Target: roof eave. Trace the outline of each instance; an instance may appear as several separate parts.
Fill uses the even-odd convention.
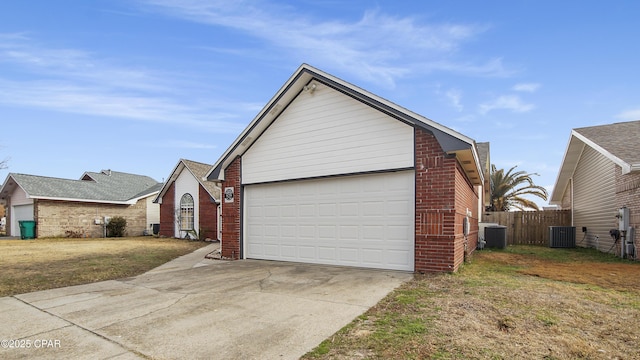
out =
[[[162,188],[161,188],[153,202],[158,203],[163,196],[164,196],[170,185],[170,184],[174,182],[177,177],[179,167],[181,166],[186,167],[185,163],[184,163],[183,159],[179,159],[179,160],[172,171],[170,175],[164,183]]]
[[[426,129],[434,134],[446,153],[453,153],[470,151],[478,174],[479,185],[483,184],[484,176],[480,170],[478,155],[474,148],[475,144],[474,140],[442,125],[347,82],[306,64],[302,64],[235,140],[212,167],[206,178],[210,181],[224,181],[224,170],[237,156],[241,156],[264,130],[273,122],[288,105],[303,89],[308,83],[314,79],[342,91],[358,100],[410,125]]]
[[[93,199],[71,198],[56,197],[44,196],[34,195],[29,198],[41,200],[65,201],[77,202],[92,203],[112,204],[119,205],[130,205],[135,204],[138,200],[133,201],[132,199],[128,200],[101,200]]]

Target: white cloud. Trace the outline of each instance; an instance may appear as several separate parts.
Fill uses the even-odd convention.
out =
[[[482,114],[485,114],[493,110],[498,110],[502,109],[520,113],[530,111],[536,107],[532,104],[528,104],[523,102],[518,96],[512,95],[503,95],[491,101],[486,103],[480,104],[479,112]]]
[[[622,112],[615,116],[618,118],[627,121],[631,121],[640,120],[640,109],[630,109],[632,110],[627,110]]]
[[[190,21],[231,29],[259,39],[267,46],[275,46],[281,51],[300,58],[306,62],[327,64],[363,79],[392,87],[397,79],[414,72],[449,71],[479,75],[495,76],[507,73],[500,60],[492,60],[480,65],[456,61],[454,55],[464,42],[485,31],[486,27],[469,24],[424,24],[414,18],[392,16],[376,11],[367,11],[357,21],[315,20],[308,14],[299,13],[291,6],[276,5],[258,1],[249,1],[147,0],[150,9]]]
[[[526,92],[536,92],[541,86],[541,84],[537,83],[521,83],[514,85],[512,89],[515,91]]]
[[[252,116],[257,105],[220,100],[216,103],[208,99],[217,98],[207,93],[203,86],[196,83],[189,83],[177,74],[157,73],[124,65],[113,64],[85,51],[74,49],[58,49],[41,46],[25,36],[0,34],[0,62],[6,71],[0,73],[0,103],[7,105],[44,108],[61,112],[130,119],[152,122],[173,123],[189,126],[210,132],[233,133],[241,130],[232,120],[250,110]],[[25,80],[26,76],[39,80]],[[243,113],[239,113],[238,109],[243,109]]]
[[[445,92],[445,96],[449,101],[452,106],[459,112],[463,111],[463,106],[461,103],[462,93],[460,90],[456,89],[451,89]]]

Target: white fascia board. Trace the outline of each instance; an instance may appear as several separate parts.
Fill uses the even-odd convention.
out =
[[[135,204],[138,200],[142,199],[147,198],[154,195],[159,194],[160,191],[158,190],[159,191],[152,192],[146,195],[137,197],[138,198],[133,198],[128,200],[127,203],[130,204]]]
[[[266,128],[295,97],[290,95],[290,99],[282,98],[286,93],[291,91],[295,94],[299,93],[307,82],[311,80],[311,74],[302,70],[310,67],[306,64],[302,64],[269,101],[231,144],[206,175],[208,179],[214,170],[220,166],[221,170],[217,180],[224,180],[223,170],[234,160],[237,155],[242,155],[248,146],[252,144],[256,139]],[[265,121],[267,122],[262,126],[258,127],[258,123]],[[257,130],[258,134],[249,135]],[[286,103],[280,103],[280,100],[286,100]]]
[[[622,173],[625,174],[631,172],[631,164],[626,162],[612,154],[611,153],[589,139],[580,134],[574,130],[572,131],[572,135],[584,142],[587,145],[599,152],[604,156],[621,167],[622,169]]]
[[[183,161],[183,159],[180,159],[167,179],[158,193],[157,197],[155,198],[153,202],[156,203],[161,203],[161,198],[166,192],[171,183],[174,182],[177,177],[178,170],[180,166],[186,167],[186,166]]]

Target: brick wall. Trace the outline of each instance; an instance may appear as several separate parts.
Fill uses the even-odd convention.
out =
[[[75,202],[48,200],[39,200],[35,202],[34,209],[37,225],[36,229],[37,237],[66,237],[66,231],[70,231],[82,233],[84,237],[103,237],[103,224],[95,224],[96,217],[102,220],[106,216],[110,217],[119,216],[124,217],[127,221],[126,232],[128,236],[140,236],[147,227],[146,220],[146,199],[140,199],[135,205],[121,205]]]
[[[174,237],[175,233],[175,219],[174,221],[175,213],[175,183],[171,183],[168,189],[162,198],[162,204],[160,204],[160,227],[159,236]]]
[[[454,268],[457,269],[464,259],[470,256],[477,247],[478,235],[478,220],[479,216],[478,211],[479,194],[466,175],[460,164],[458,162],[456,167],[455,188],[456,218],[455,263]],[[463,224],[464,220],[467,216],[469,210],[469,234],[465,236],[463,230]]]
[[[477,222],[478,214],[474,213],[470,220],[471,228],[470,236],[465,239],[462,230],[462,225],[467,209],[477,213],[478,195],[459,165],[455,157],[445,154],[435,137],[428,132],[416,127],[415,131],[416,191],[415,218],[415,272],[425,272],[456,271],[464,260],[465,254],[465,243],[468,254],[472,252],[476,245],[478,226]]]
[[[636,253],[639,249],[640,243],[638,239],[640,236],[640,173],[631,173],[623,175],[621,167],[616,166],[616,172],[615,176],[616,180],[615,190],[616,194],[616,203],[618,208],[626,206],[629,210],[629,218],[630,226],[634,227],[635,231],[635,241]]]
[[[217,205],[203,186],[199,185],[199,222],[200,236],[203,237],[215,240],[217,239]]]
[[[237,157],[225,170],[225,179],[222,183],[223,198],[222,201],[222,217],[222,237],[221,250],[222,256],[235,259],[240,259],[240,234],[241,192],[241,158]],[[234,189],[234,198],[233,202],[225,202],[224,197],[224,192],[226,187],[230,187]]]

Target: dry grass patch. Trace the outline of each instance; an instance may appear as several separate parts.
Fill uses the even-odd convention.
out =
[[[482,251],[475,253],[472,264],[466,264],[458,274],[439,274],[419,275],[393,292],[373,308],[324,342],[304,358],[311,359],[596,359],[640,359],[640,289],[638,285],[639,263],[624,262],[607,255],[584,249],[551,249],[539,247],[511,247],[505,251]]]
[[[138,275],[180,256],[207,245],[205,242],[147,237],[136,237],[132,238],[72,239],[0,240],[0,297],[35,291],[121,278]]]

